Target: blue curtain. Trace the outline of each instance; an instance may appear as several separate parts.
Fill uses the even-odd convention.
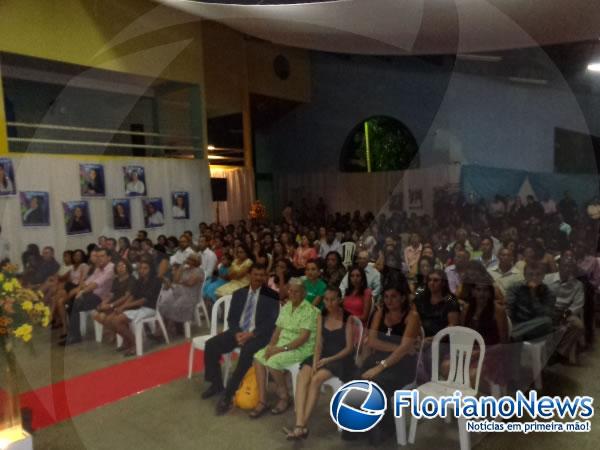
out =
[[[461,182],[460,180],[461,192],[466,195],[474,194],[478,197],[487,200],[491,200],[497,194],[505,196],[516,196],[523,183],[527,176],[527,172],[523,171],[506,169],[501,169],[472,165],[464,165],[461,169]]]
[[[565,191],[569,191],[573,199],[580,205],[584,205],[599,195],[599,176],[592,174],[563,174],[530,172],[519,170],[503,169],[472,165],[466,165],[461,168],[461,192],[466,195],[473,193],[478,197],[489,201],[497,194],[505,196],[516,196],[526,178],[528,178],[537,198],[541,201],[546,195],[558,202],[562,198]]]

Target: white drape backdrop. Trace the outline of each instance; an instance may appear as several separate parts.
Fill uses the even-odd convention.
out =
[[[355,210],[370,211],[376,214],[389,211],[392,196],[400,196],[404,211],[420,214],[432,214],[434,189],[448,187],[456,190],[460,180],[460,165],[447,165],[428,168],[400,171],[369,173],[320,172],[306,173],[280,173],[274,175],[275,191],[278,195],[280,210],[289,201],[294,201],[297,206],[301,199],[305,198],[314,204],[319,197],[323,197],[331,212],[350,212]]]
[[[64,249],[84,248],[88,244],[96,241],[98,236],[103,235],[117,238],[123,235],[134,239],[137,230],[144,229],[141,197],[130,197],[132,230],[114,230],[113,225],[111,199],[125,197],[122,167],[128,165],[139,165],[145,168],[147,197],[161,197],[163,202],[165,226],[147,229],[150,238],[154,240],[160,234],[179,236],[186,229],[192,230],[196,235],[199,221],[210,222],[214,220],[210,184],[210,176],[207,161],[152,158],[123,158],[95,161],[89,159],[79,160],[75,157],[41,155],[9,156],[15,169],[17,196],[0,197],[0,222],[2,226],[2,237],[9,241],[11,249],[11,260],[20,263],[20,256],[29,242],[41,246],[50,245],[55,248],[59,260]],[[22,227],[18,191],[48,191],[50,200],[50,227]],[[62,201],[88,200],[92,228],[92,234],[67,236],[63,216]],[[81,197],[79,179],[79,163],[93,163],[104,164],[106,197]],[[172,191],[188,191],[190,201],[190,220],[173,220],[171,212],[172,205],[171,196]]]
[[[211,168],[210,173],[212,178],[226,178],[227,182],[228,198],[227,202],[219,202],[220,220],[221,224],[229,224],[238,220],[247,220],[252,202],[254,201],[254,174],[252,170],[244,168],[232,169]],[[212,208],[216,218],[216,207],[214,203]]]

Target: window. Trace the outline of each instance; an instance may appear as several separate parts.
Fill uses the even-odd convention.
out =
[[[418,167],[418,145],[413,135],[404,124],[393,118],[385,116],[376,116],[363,121],[353,128],[346,141],[342,150],[341,161],[341,170],[348,172],[369,172],[403,170]]]

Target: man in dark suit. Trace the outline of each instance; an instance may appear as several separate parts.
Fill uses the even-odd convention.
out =
[[[227,319],[228,330],[213,337],[206,342],[204,355],[205,373],[205,380],[211,384],[202,395],[203,400],[218,394],[222,394],[216,408],[216,415],[224,415],[232,407],[232,399],[248,369],[252,366],[254,355],[257,351],[266,346],[271,338],[279,312],[278,294],[264,285],[267,278],[266,268],[262,265],[255,264],[250,271],[250,287],[240,289],[234,292]],[[226,387],[223,384],[220,363],[221,356],[232,351],[240,346],[240,353],[236,367]]]

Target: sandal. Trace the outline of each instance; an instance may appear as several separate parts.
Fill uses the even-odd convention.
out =
[[[286,428],[283,428],[287,435],[286,438],[289,441],[297,441],[302,439],[306,439],[308,437],[309,431],[307,427],[296,425],[291,431]]]
[[[288,398],[284,399],[280,399],[275,408],[271,409],[271,414],[274,415],[279,415],[284,413],[290,406],[290,402]],[[280,406],[284,401],[284,406]]]
[[[253,419],[254,419],[258,418],[264,414],[268,407],[266,403],[264,402],[259,402],[255,409],[254,409],[249,413],[249,417]]]

